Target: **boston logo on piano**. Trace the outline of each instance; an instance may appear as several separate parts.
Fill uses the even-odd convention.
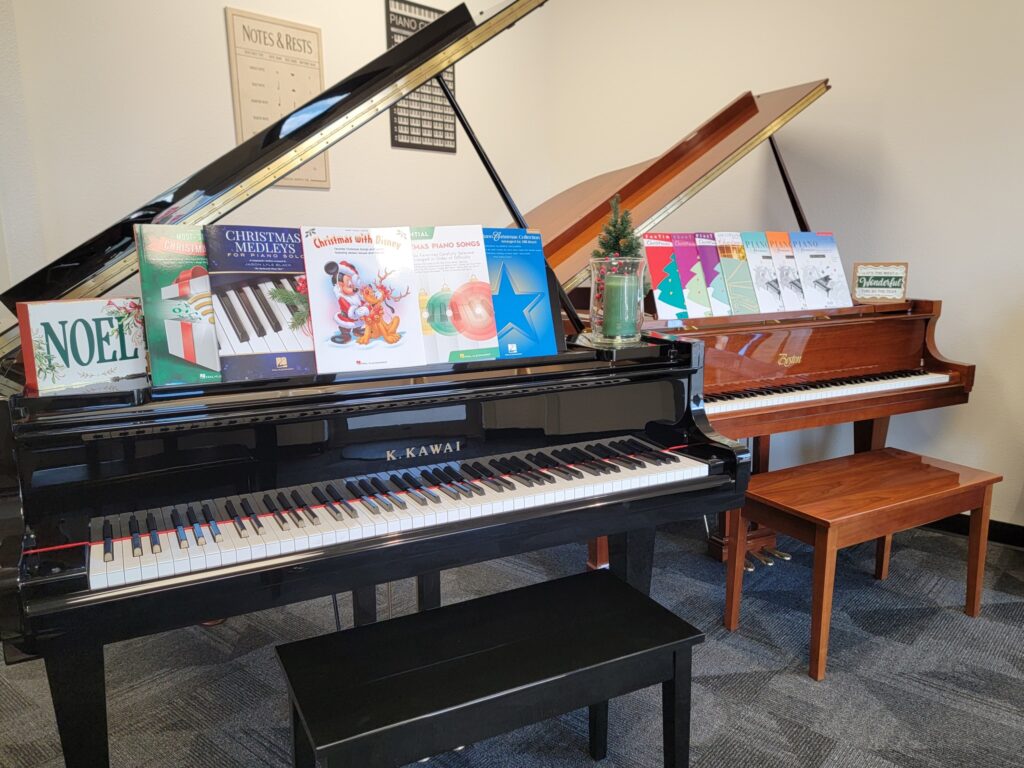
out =
[[[395,461],[401,459],[411,459],[430,456],[457,453],[462,451],[463,444],[462,440],[443,442],[386,450],[385,455],[386,461]]]

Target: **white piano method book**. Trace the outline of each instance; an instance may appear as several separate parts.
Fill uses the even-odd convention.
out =
[[[815,309],[846,307],[853,306],[849,288],[834,237],[829,233],[792,232],[790,238],[808,308]]]
[[[318,373],[338,373],[423,366],[427,360],[424,348],[417,279],[414,270],[411,234],[408,227],[368,228],[338,228],[303,226],[301,230],[305,260],[312,337]]]
[[[771,254],[777,270],[782,298],[786,311],[794,311],[803,310],[808,308],[799,272],[788,233],[768,231],[765,234]]]
[[[782,291],[778,272],[770,250],[765,232],[742,232],[741,237],[747,256],[760,313],[784,312],[786,308],[783,302]]]
[[[309,314],[301,232],[298,228],[215,225],[204,227],[223,381],[230,382],[301,376],[315,373],[316,368]]]

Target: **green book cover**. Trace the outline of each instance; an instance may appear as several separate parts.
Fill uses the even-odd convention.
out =
[[[759,306],[745,249],[739,232],[715,232],[715,240],[720,260],[722,275],[724,279],[733,314],[751,314],[760,312]]]
[[[216,383],[221,381],[219,354],[205,245],[201,227],[161,225],[136,225],[135,235],[138,252],[147,345],[149,349],[151,378],[154,387],[177,385]]]

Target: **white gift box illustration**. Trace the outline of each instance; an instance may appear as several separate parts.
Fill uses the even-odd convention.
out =
[[[167,319],[164,323],[169,353],[188,362],[216,371],[220,371],[218,344],[214,325],[207,320],[191,322],[185,320]]]
[[[161,288],[161,299],[186,299],[197,294],[210,293],[210,280],[207,270],[199,265],[183,271],[177,276],[172,284]]]

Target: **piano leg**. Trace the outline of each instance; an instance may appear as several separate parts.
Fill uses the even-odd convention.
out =
[[[417,576],[417,605],[419,611],[428,610],[441,607],[441,592],[440,571],[435,571]]]
[[[729,542],[728,533],[735,510],[727,510],[719,513],[718,526],[718,533],[709,537],[707,551],[712,558],[720,562],[726,562]],[[774,530],[756,524],[747,532],[747,552],[759,552],[765,548],[776,549],[776,535]],[[753,437],[752,464],[751,473],[768,472],[770,459],[770,435]]]
[[[650,527],[608,536],[610,570],[645,595],[649,595],[651,587],[655,540],[655,530]]]
[[[371,585],[355,588],[352,592],[354,626],[360,626],[377,622],[377,610],[376,585]]]
[[[103,646],[98,644],[67,642],[48,646],[44,654],[45,666],[64,758],[67,768],[102,768],[109,765],[107,718],[105,690]]]
[[[889,423],[889,417],[880,418],[858,421],[854,422],[854,452],[858,453],[885,448]],[[879,580],[884,580],[888,577],[889,563],[893,536],[889,534],[876,540],[876,556],[875,577]]]

